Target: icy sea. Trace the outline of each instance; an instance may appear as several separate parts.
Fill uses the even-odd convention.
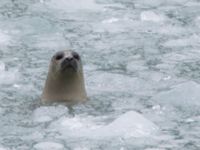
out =
[[[194,0],[65,0],[0,0],[0,150],[200,150],[200,0]],[[82,56],[87,92],[89,99],[88,103],[76,105],[72,109],[60,104],[44,105],[40,104],[40,97],[46,77],[50,59],[55,52],[63,49],[74,49]]]

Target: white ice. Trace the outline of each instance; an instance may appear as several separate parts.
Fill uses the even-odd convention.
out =
[[[189,1],[187,0],[141,0],[143,1],[139,0],[134,1],[136,2],[136,7],[143,8],[149,8],[156,7],[164,5],[164,6],[177,5],[183,4]]]
[[[82,118],[78,117],[72,118],[64,118],[58,122],[54,122],[52,126],[51,127],[55,130],[59,130],[62,135],[62,138],[75,137],[82,137],[92,139],[119,138],[144,137],[150,136],[158,131],[159,128],[152,122],[144,117],[144,116],[138,113],[133,111],[130,111],[123,114],[116,119],[110,123],[106,124],[102,124],[98,121],[96,123],[94,118]]]
[[[150,88],[151,88],[149,83],[144,80],[134,77],[112,73],[100,72],[96,72],[94,75],[87,79],[90,85],[90,87],[88,87],[88,91],[93,94],[97,92],[117,92],[140,92],[141,90],[145,91],[146,89],[147,93]]]
[[[34,111],[33,116],[33,120],[36,122],[47,122],[52,120],[57,117],[61,116],[65,114],[67,114],[68,110],[67,107],[63,106],[52,106],[46,107],[48,106],[43,106],[38,108]]]
[[[109,23],[107,24],[117,22],[120,20],[117,18],[111,17],[113,18],[107,19],[102,21],[102,23],[106,24]]]
[[[200,38],[199,36],[194,34],[194,35],[187,37],[180,38],[176,39],[171,39],[167,41],[163,44],[163,46],[168,47],[177,47],[192,46],[190,45],[195,46],[199,46],[199,42]]]
[[[200,85],[197,83],[192,81],[188,81],[190,82],[187,82],[171,87],[172,88],[168,91],[161,92],[153,97],[153,101],[154,100],[162,104],[166,104],[170,105],[181,106],[185,107],[190,106],[200,106],[200,100],[199,102],[200,94]]]
[[[4,62],[0,62],[0,73],[1,71],[0,76],[0,84],[6,84],[4,85],[9,84],[14,84],[18,78],[19,77],[19,73],[17,69],[14,69],[6,70],[5,64]]]
[[[101,7],[94,2],[94,0],[66,0],[68,1],[64,0],[51,0],[47,2],[47,6],[49,6],[51,8],[60,10],[66,12],[72,12],[82,10],[92,10],[96,11],[100,10]]]
[[[0,150],[9,150],[9,149],[1,147],[0,146]]]
[[[178,26],[168,25],[163,25],[158,31],[159,33],[167,35],[179,35],[184,32],[187,32],[187,30],[182,27]]]
[[[200,29],[200,16],[198,16],[197,18],[196,16],[195,23]]]
[[[92,150],[90,148],[84,147],[76,147],[72,150]]]
[[[2,46],[4,46],[10,43],[11,37],[4,32],[0,29],[0,46],[4,45]]]
[[[147,150],[166,150],[162,148],[146,148],[148,149],[144,149]]]
[[[96,133],[98,137],[103,137],[101,138],[108,137],[122,137],[126,138],[135,137],[142,137],[149,136],[159,129],[158,128],[154,123],[153,123],[140,114],[136,112],[132,111],[130,111],[120,116],[115,120],[109,124],[99,129],[94,133]]]
[[[145,61],[136,60],[138,61],[133,61],[128,63],[127,66],[127,70],[131,72],[142,71],[146,70],[149,68],[143,64],[145,64]]]
[[[64,146],[62,144],[54,142],[43,142],[39,143],[38,142],[35,146],[34,144],[34,148],[37,150],[64,150]]]
[[[143,11],[141,14],[141,20],[144,21],[160,22],[164,21],[165,19],[165,17],[163,15],[156,13],[152,11]]]
[[[38,48],[53,49],[66,49],[66,47],[70,47],[71,46],[69,42],[68,42],[63,38],[61,34],[57,33],[59,34],[50,35],[52,34],[43,35],[39,35],[41,36],[36,37],[36,41],[33,44],[33,46]]]

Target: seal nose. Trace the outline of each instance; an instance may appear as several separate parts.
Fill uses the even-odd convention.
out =
[[[66,57],[64,61],[67,62],[71,62],[73,59],[73,57],[67,57],[67,59]]]

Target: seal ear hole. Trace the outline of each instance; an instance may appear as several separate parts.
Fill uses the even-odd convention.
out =
[[[72,53],[74,54],[72,54],[75,59],[80,60],[80,57],[78,53],[74,52]]]
[[[62,53],[58,53],[55,57],[56,60],[59,60],[63,58],[64,56],[64,54]]]

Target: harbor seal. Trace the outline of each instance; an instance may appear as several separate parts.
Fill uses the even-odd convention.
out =
[[[64,51],[60,51],[56,53],[55,54],[51,59],[50,66],[49,64],[49,69],[45,85],[43,90],[42,97],[42,101],[43,103],[54,102],[59,102],[74,103],[86,101],[87,97],[84,82],[83,68],[82,65],[81,58],[77,52],[70,50],[66,50]]]

